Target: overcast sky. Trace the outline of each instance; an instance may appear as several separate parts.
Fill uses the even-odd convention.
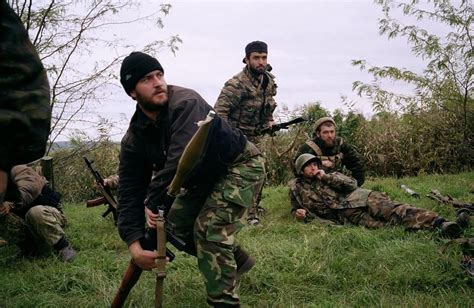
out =
[[[352,59],[365,59],[373,65],[393,65],[419,71],[423,66],[422,60],[412,56],[404,39],[389,40],[378,34],[378,19],[383,17],[380,7],[369,0],[257,1],[167,1],[173,5],[170,14],[164,18],[164,29],[138,34],[131,28],[130,51],[138,49],[151,40],[164,39],[170,35],[178,34],[183,41],[175,55],[165,49],[158,57],[165,70],[165,77],[168,83],[191,88],[199,92],[210,105],[214,104],[225,81],[242,70],[245,44],[258,39],[264,41],[269,45],[268,61],[272,65],[278,88],[277,100],[279,113],[285,105],[291,110],[308,103],[318,101],[327,109],[345,108],[340,97],[344,95],[357,102],[356,108],[365,114],[371,114],[370,103],[352,94],[352,82],[357,80],[370,81],[371,77],[350,64]],[[116,133],[122,135],[135,108],[134,102],[122,91],[117,91],[116,95],[99,107],[109,117],[115,119],[121,116],[127,119]],[[160,1],[150,1],[150,9],[159,7]]]

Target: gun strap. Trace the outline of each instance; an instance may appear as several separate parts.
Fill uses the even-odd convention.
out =
[[[164,283],[164,279],[166,276],[166,244],[165,221],[163,215],[159,215],[157,222],[157,252],[158,256],[156,260],[157,267],[155,270],[156,277],[155,296],[155,307],[160,308],[162,307],[163,297]]]
[[[310,140],[306,141],[306,143],[309,147],[315,151],[317,157],[323,161],[328,160],[332,162],[335,162],[337,159],[342,160],[342,159],[344,155],[340,151],[336,154],[335,155],[327,156],[323,155],[323,153],[320,147],[312,140]],[[343,141],[341,138],[341,144],[338,146],[342,145]]]

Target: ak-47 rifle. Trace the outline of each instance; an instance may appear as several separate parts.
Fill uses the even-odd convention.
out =
[[[433,189],[430,193],[426,195],[427,197],[437,201],[441,203],[448,204],[449,204],[458,209],[466,209],[468,210],[470,214],[474,213],[474,204],[460,201],[448,195],[446,196],[442,195],[437,189]]]
[[[167,194],[163,205],[159,206],[156,232],[147,232],[141,242],[142,248],[146,250],[152,250],[156,248],[158,256],[156,260],[157,267],[154,271],[156,275],[155,300],[155,307],[162,307],[163,295],[163,286],[166,275],[165,266],[167,261],[166,257],[172,262],[169,253],[171,253],[166,247],[166,241],[168,241],[180,251],[184,251],[186,243],[172,234],[170,225],[166,218],[167,213],[175,197],[179,192],[186,177],[194,168],[203,152],[204,148],[215,113],[211,110],[205,120],[198,122],[198,129],[186,146],[179,161],[175,175],[167,190]],[[142,272],[141,268],[135,264],[133,258],[129,264],[117,293],[112,303],[111,307],[122,307],[128,294],[139,278]],[[151,241],[147,240],[147,236],[154,239]],[[150,242],[153,245],[149,246]]]
[[[290,121],[278,123],[273,125],[269,128],[262,130],[261,133],[262,135],[265,134],[273,135],[276,132],[282,129],[288,129],[289,126],[307,121],[305,118],[301,117],[298,117]]]
[[[82,156],[88,168],[91,172],[95,179],[97,187],[100,192],[102,196],[98,198],[87,201],[86,205],[88,208],[98,206],[104,204],[108,206],[107,210],[101,215],[105,218],[108,214],[112,213],[115,225],[117,222],[117,203],[112,194],[109,188],[104,185],[104,180],[101,176],[99,172],[94,169],[92,165],[93,161],[89,161],[89,160],[86,156]]]

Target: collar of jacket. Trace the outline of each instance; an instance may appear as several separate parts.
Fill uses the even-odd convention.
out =
[[[243,69],[243,71],[245,75],[251,82],[256,88],[259,88],[261,84],[261,80],[256,75],[252,73],[248,67],[249,66],[245,66]],[[268,73],[266,71],[264,74],[268,75]],[[270,77],[269,75],[268,77]]]
[[[137,103],[135,113],[131,121],[134,125],[135,128],[142,130],[142,129],[146,129],[150,127],[156,127],[163,120],[166,115],[168,106],[168,104],[161,109],[155,122],[154,120],[153,120],[146,116],[144,112],[141,109]]]

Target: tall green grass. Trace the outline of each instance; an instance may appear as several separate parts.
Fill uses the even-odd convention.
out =
[[[305,224],[296,222],[289,214],[290,207],[286,187],[271,187],[264,190],[263,205],[267,210],[261,227],[246,227],[239,235],[239,242],[256,257],[257,263],[253,270],[243,277],[238,291],[244,307],[335,307],[370,306],[393,307],[474,307],[472,280],[460,267],[461,249],[454,244],[441,253],[441,248],[449,241],[432,232],[408,232],[399,227],[371,230],[354,226],[326,226],[315,223]],[[63,264],[52,254],[34,260],[18,257],[16,247],[0,247],[0,307],[104,307],[110,305],[129,260],[126,245],[120,240],[111,218],[104,219],[100,216],[106,207],[86,209],[85,204],[68,204],[65,209],[69,222],[67,234],[79,254],[72,264]],[[386,191],[392,198],[435,210],[450,219],[455,218],[454,209],[426,198],[415,199],[405,194],[398,185],[404,183],[424,196],[431,188],[438,188],[441,192],[466,201],[474,202],[474,194],[469,194],[469,187],[474,181],[474,172],[455,175],[434,175],[402,179],[370,179],[364,186],[368,188]],[[206,307],[204,283],[193,258],[177,251],[177,259],[167,266],[164,304],[168,307]],[[126,307],[152,307],[154,296],[154,273],[145,272],[129,296]],[[464,236],[474,236],[472,226]]]

